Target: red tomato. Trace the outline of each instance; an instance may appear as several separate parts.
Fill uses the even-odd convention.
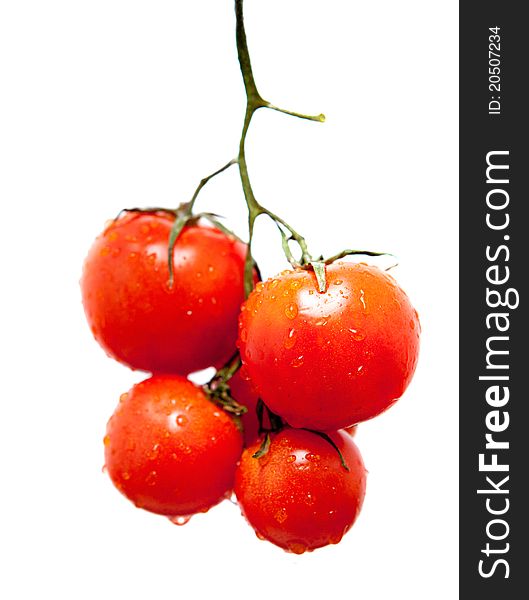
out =
[[[233,486],[235,469],[242,450],[242,436],[231,417],[211,402],[200,388],[180,376],[168,375],[152,377],[134,386],[129,393],[122,396],[114,414],[108,422],[105,443],[106,468],[115,486],[139,508],[176,518],[207,510],[229,494]]]
[[[257,285],[242,310],[239,322],[239,346],[242,360],[263,401],[292,426],[321,430],[335,430],[372,418],[388,408],[401,396],[411,380],[418,359],[420,326],[418,316],[407,296],[390,275],[375,267],[363,264],[335,263],[327,268],[328,290],[319,294],[314,273],[306,270],[286,271],[275,278]]]
[[[259,536],[291,552],[299,554],[330,544],[337,544],[354,523],[361,509],[365,493],[366,473],[360,453],[348,434],[341,432],[331,433],[330,437],[339,448],[350,471],[342,466],[338,453],[329,442],[310,431],[287,428],[273,435],[268,452],[258,460],[251,456],[259,449],[259,441],[243,452],[236,474],[235,491],[242,513]]]
[[[81,283],[83,303],[89,324],[96,339],[110,356],[133,368],[152,372],[185,374],[227,361],[234,351],[237,332],[237,318],[244,295],[243,285],[246,245],[214,228],[196,225],[185,227],[177,241],[174,251],[174,284],[169,288],[168,257],[168,239],[174,218],[164,213],[150,214],[128,213],[109,225],[94,243],[85,262]]]

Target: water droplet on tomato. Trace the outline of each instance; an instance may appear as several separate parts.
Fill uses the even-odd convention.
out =
[[[152,487],[156,485],[157,479],[157,472],[153,470],[149,473],[145,479],[145,483],[149,486]]]
[[[110,249],[108,246],[104,246],[100,251],[100,256],[104,257],[110,254]]]
[[[133,260],[137,258],[138,257],[138,253],[136,252],[130,252],[128,256],[129,259]]]
[[[286,461],[288,463],[292,463],[296,461],[296,456],[292,454],[287,456]]]
[[[367,315],[367,306],[365,298],[365,293],[363,289],[361,289],[360,292],[360,302],[362,303],[364,310],[364,311]]]
[[[288,516],[287,510],[284,506],[275,513],[274,517],[276,521],[280,524],[284,523],[287,520]]]
[[[152,461],[156,460],[159,456],[160,452],[160,445],[161,444],[157,443],[153,445],[152,449],[149,453],[148,455],[148,459]]]
[[[291,320],[292,320],[297,316],[298,312],[298,308],[297,304],[293,303],[291,303],[286,306],[284,311],[287,318]]]
[[[211,303],[214,305],[218,304],[217,303],[217,299],[214,297],[211,298]]]
[[[300,356],[292,360],[290,364],[293,368],[297,368],[301,367],[304,363],[304,357],[305,356],[301,355]]]
[[[328,317],[324,317],[316,322],[316,326],[323,326],[327,325],[328,321]]]
[[[357,376],[361,376],[364,375],[365,372],[363,364],[357,368]]]
[[[315,498],[309,491],[306,495],[305,500],[305,504],[309,505],[309,506],[314,504],[315,500]]]
[[[279,282],[277,279],[273,279],[269,284],[268,286],[271,290],[276,288]]]
[[[365,334],[361,331],[356,329],[350,328],[349,330],[352,334],[352,336],[354,340],[359,342],[365,339]]]
[[[296,342],[296,332],[292,327],[289,331],[287,336],[284,341],[284,348],[289,349],[293,348]]]
[[[110,443],[110,437],[109,435],[105,435],[103,439],[104,446],[108,446]]]
[[[313,453],[310,452],[305,455],[306,460],[307,460],[310,462],[316,462],[320,460],[320,455]]]
[[[188,418],[184,415],[179,415],[176,417],[176,421],[177,425],[181,426],[185,426],[188,422]]]
[[[111,230],[113,231],[105,232],[105,237],[106,237],[111,241],[116,241],[119,237],[119,235],[115,230]]]
[[[123,472],[122,475],[122,479],[126,481],[130,480],[131,475],[127,472]]]
[[[173,517],[168,517],[169,521],[174,524],[178,526],[182,526],[186,524],[190,521],[191,517],[192,516],[171,516]]]
[[[260,292],[264,289],[265,285],[263,282],[258,282],[255,288],[255,289],[256,292]]]
[[[120,403],[125,402],[127,399],[129,394],[128,393],[125,393],[121,394],[119,399]]]
[[[266,538],[261,534],[257,531],[255,531],[255,534],[258,539],[264,541]]]
[[[186,313],[187,316],[192,316],[193,312],[192,310],[187,310]]]
[[[410,327],[413,331],[415,328],[415,322],[412,320],[410,320]]]
[[[302,284],[301,282],[296,280],[297,281],[293,281],[290,285],[290,287],[292,290],[296,290],[300,288],[301,288]]]
[[[338,279],[334,281],[334,284],[338,286],[339,286],[343,284],[343,280]]]
[[[248,333],[246,329],[244,328],[243,328],[240,333],[240,338],[242,342],[246,342],[248,338]]]
[[[295,542],[290,542],[287,546],[289,551],[295,554],[300,555],[307,551],[307,546],[302,542],[298,542],[294,541]]]
[[[215,269],[214,269],[213,265],[208,265],[208,271],[209,273],[213,273]]]
[[[157,259],[157,257],[156,253],[152,253],[147,255],[147,260],[149,264],[154,265]]]

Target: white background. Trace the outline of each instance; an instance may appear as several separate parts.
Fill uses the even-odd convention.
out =
[[[349,246],[391,251],[401,263],[393,272],[417,306],[423,325],[422,350],[417,375],[402,400],[386,414],[361,426],[356,439],[370,473],[363,513],[341,544],[297,557],[259,540],[228,501],[180,528],[129,505],[102,473],[104,428],[121,392],[144,377],[109,360],[92,339],[82,313],[78,283],[84,256],[103,223],[125,206],[174,205],[189,198],[199,180],[235,156],[245,101],[235,53],[232,1],[5,0],[0,4],[1,382],[0,596],[6,600],[27,599],[287,598],[320,599],[331,593],[362,599],[446,600],[457,597],[457,165],[457,3],[453,1],[246,0],[247,30],[258,84],[267,100],[293,110],[327,114],[327,124],[308,123],[269,111],[258,113],[249,136],[248,160],[257,198],[305,233],[315,253],[330,254]],[[228,215],[231,226],[244,227],[243,203],[236,169],[207,186],[197,207]],[[255,252],[267,276],[284,268],[275,229],[261,223]]]

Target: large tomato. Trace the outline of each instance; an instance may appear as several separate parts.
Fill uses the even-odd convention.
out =
[[[291,552],[298,554],[330,544],[337,544],[354,523],[361,509],[365,493],[366,473],[360,453],[349,435],[342,432],[331,433],[330,437],[339,449],[349,470],[345,469],[336,450],[328,441],[310,431],[287,428],[272,436],[268,452],[258,459],[251,457],[259,448],[259,441],[245,450],[236,473],[235,493],[242,512],[259,537],[266,539]]]
[[[134,386],[129,393],[122,396],[119,404],[109,422],[104,440],[106,468],[115,486],[138,507],[176,519],[207,510],[229,494],[233,486],[235,469],[242,450],[242,436],[231,417],[211,402],[201,389],[182,377],[169,375],[152,377]]]
[[[391,276],[377,268],[363,264],[335,263],[327,268],[328,291],[319,293],[315,275],[312,271],[300,270],[286,271],[265,283],[258,284],[243,307],[239,322],[239,346],[243,363],[260,396],[270,409],[285,418],[291,426],[323,430],[335,430],[372,418],[388,408],[401,396],[411,380],[418,359],[420,326],[418,316],[405,293]]]
[[[85,262],[81,283],[83,303],[89,324],[96,339],[110,356],[133,368],[152,372],[185,374],[227,361],[234,351],[237,329],[237,318],[244,295],[243,282],[246,245],[212,227],[194,225],[183,228],[174,249],[174,284],[170,288],[168,266],[168,239],[174,218],[168,214],[127,213],[109,225],[94,243]]]

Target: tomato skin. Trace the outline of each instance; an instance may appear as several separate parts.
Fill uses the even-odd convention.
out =
[[[244,297],[243,278],[247,246],[214,228],[198,225],[185,226],[176,243],[174,251],[174,285],[170,287],[167,261],[169,236],[174,217],[167,214],[127,213],[109,225],[95,241],[86,259],[81,280],[82,299],[87,319],[95,338],[110,356],[132,368],[157,373],[187,374],[191,372],[226,362],[233,353],[237,334],[237,317]]]
[[[156,513],[173,517],[191,515],[200,511],[204,512],[227,496],[233,487],[235,469],[242,450],[242,436],[231,417],[211,402],[200,388],[181,376],[166,375],[152,377],[134,386],[128,394],[122,395],[120,402],[108,423],[104,441],[106,468],[115,486],[138,507]]]
[[[329,434],[340,450],[347,464],[349,472],[342,466],[337,452],[330,443],[310,431],[287,428],[273,435],[268,452],[258,460],[251,456],[259,449],[259,440],[244,451],[236,474],[235,491],[242,513],[259,536],[291,552],[299,554],[330,544],[337,544],[354,523],[362,507],[366,484],[366,473],[360,453],[349,435],[340,431]]]
[[[287,271],[264,283],[258,284],[243,307],[239,321],[239,347],[242,360],[263,401],[292,426],[321,430],[336,430],[372,418],[387,409],[403,394],[413,375],[418,358],[420,325],[417,314],[405,293],[388,274],[375,267],[363,264],[335,263],[327,267],[328,290],[319,294],[314,273],[306,270]]]

